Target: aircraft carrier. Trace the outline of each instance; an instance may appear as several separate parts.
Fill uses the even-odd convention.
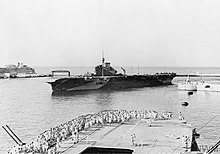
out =
[[[95,74],[89,75],[91,76],[71,77],[61,78],[56,80],[52,82],[48,82],[52,87],[53,94],[54,93],[62,93],[79,91],[96,90],[120,90],[132,88],[152,87],[156,86],[171,85],[172,83],[171,84],[172,79],[176,76],[176,73],[161,73],[137,75],[126,75],[125,69],[121,68],[124,72],[123,74],[119,73],[112,67],[111,66],[109,62],[105,63],[105,59],[103,57],[102,62],[102,64],[95,67]]]

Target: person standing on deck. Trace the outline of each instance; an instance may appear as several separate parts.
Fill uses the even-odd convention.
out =
[[[57,138],[56,143],[56,148],[57,150],[60,146],[60,142],[59,144],[60,140],[60,137],[58,135],[57,137],[56,140]]]
[[[183,148],[188,149],[189,147],[188,140],[189,142],[189,137],[184,135],[183,136],[183,141],[184,145]]]
[[[136,135],[135,134],[131,134],[131,137],[132,145],[135,146],[137,145],[136,140]]]
[[[182,120],[180,121],[184,120],[184,118],[181,112],[179,114],[179,120]]]

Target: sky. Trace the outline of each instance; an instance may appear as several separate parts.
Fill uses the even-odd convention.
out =
[[[106,61],[110,61],[113,66],[133,66],[188,67],[220,67],[220,0],[0,0],[0,65],[11,64],[17,64],[17,62],[22,62],[31,66],[95,66],[101,63],[102,52],[103,50]]]

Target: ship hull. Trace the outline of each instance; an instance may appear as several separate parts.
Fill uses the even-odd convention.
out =
[[[57,80],[53,82],[49,82],[47,83],[51,84],[53,93],[65,93],[78,91],[105,90],[121,90],[135,88],[152,87],[156,86],[171,85],[172,83],[172,79],[177,75],[174,73],[170,74],[166,74],[148,75],[141,75],[121,76],[109,76],[101,77],[81,78],[62,78]]]

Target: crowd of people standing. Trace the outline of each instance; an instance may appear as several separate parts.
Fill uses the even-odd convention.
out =
[[[92,114],[82,115],[67,122],[59,125],[48,130],[42,133],[37,137],[36,141],[31,143],[27,145],[16,146],[11,149],[9,153],[10,154],[15,154],[23,152],[30,153],[36,153],[53,154],[57,153],[57,149],[60,147],[60,143],[65,140],[69,139],[73,140],[74,143],[78,143],[80,139],[78,134],[82,131],[84,131],[88,130],[91,126],[96,125],[100,125],[102,126],[108,124],[115,124],[115,123],[119,124],[124,123],[130,120],[131,119],[148,119],[147,123],[150,124],[152,119],[157,119],[159,114],[155,111],[145,110],[140,111],[134,110],[130,111],[124,110],[105,110],[98,113],[94,114]],[[161,115],[165,118],[170,118],[172,115],[168,112]]]

